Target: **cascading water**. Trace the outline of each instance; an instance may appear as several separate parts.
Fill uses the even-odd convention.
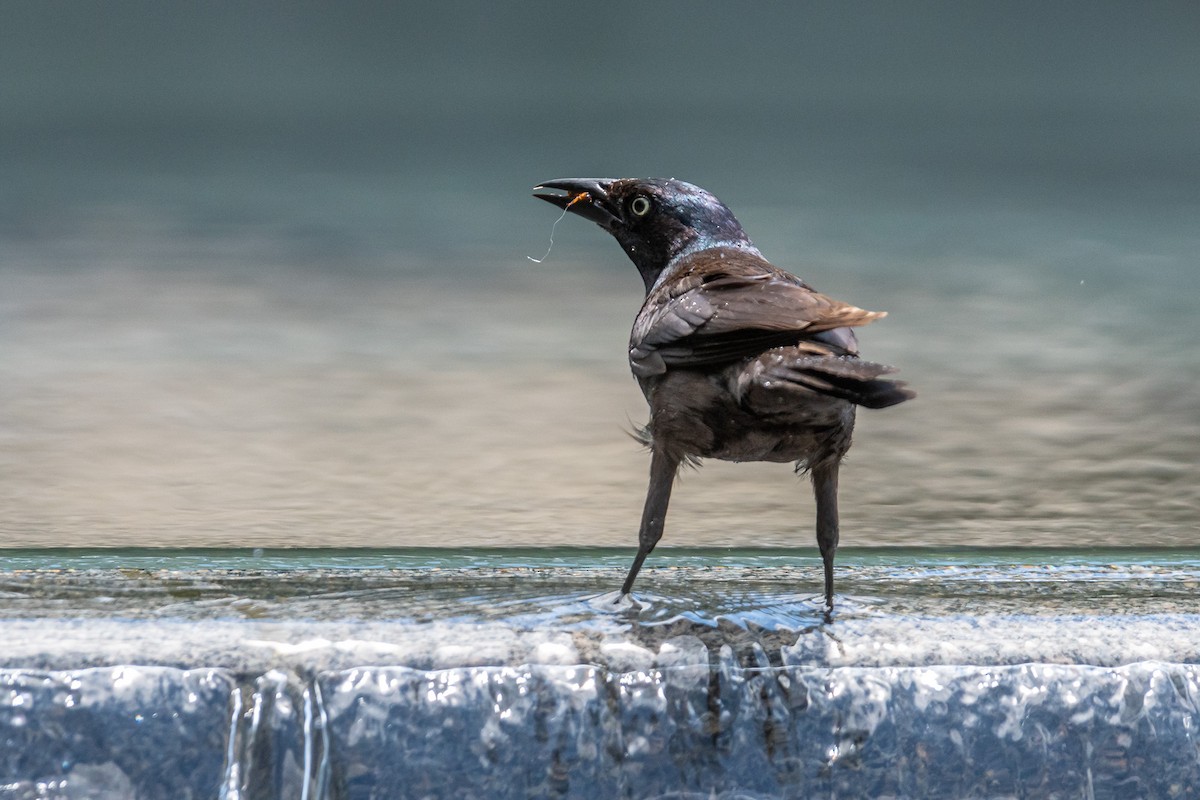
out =
[[[826,623],[815,595],[795,594],[818,575],[813,554],[665,552],[647,580],[641,608],[614,606],[608,593],[625,555],[584,550],[536,555],[513,552],[294,555],[194,554],[113,557],[124,569],[85,555],[65,564],[44,553],[14,560],[0,587],[4,649],[0,676],[0,798],[225,798],[229,800],[406,798],[651,797],[741,798],[1200,797],[1200,616],[1192,599],[1200,574],[1200,554],[1192,552],[1057,554],[901,552],[846,554],[839,614]]]

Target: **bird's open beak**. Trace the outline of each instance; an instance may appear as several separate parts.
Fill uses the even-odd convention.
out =
[[[576,179],[557,179],[544,182],[534,187],[534,196],[577,214],[582,217],[591,221],[610,231],[622,221],[619,209],[611,202],[608,191],[614,181],[610,179]]]

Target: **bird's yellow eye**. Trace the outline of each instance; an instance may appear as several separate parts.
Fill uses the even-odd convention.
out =
[[[641,217],[649,213],[651,206],[651,202],[647,197],[639,195],[632,200],[630,204],[630,211],[636,216]]]

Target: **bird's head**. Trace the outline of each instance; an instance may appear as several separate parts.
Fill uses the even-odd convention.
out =
[[[730,210],[712,194],[694,185],[673,179],[649,178],[645,179],[559,179],[545,182],[534,188],[535,196],[596,223],[615,237],[638,269],[649,289],[672,262],[683,255],[716,246],[728,246],[754,250],[753,245]]]

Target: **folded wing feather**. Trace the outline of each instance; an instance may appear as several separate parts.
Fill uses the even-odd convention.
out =
[[[861,326],[885,316],[885,312],[872,312],[823,296],[792,275],[778,269],[754,253],[724,247],[717,252],[703,251],[682,262],[674,273],[679,278],[667,281],[649,296],[633,327],[629,355],[634,374],[641,376],[660,374],[670,367],[692,368],[734,362],[776,347],[806,343],[815,355],[855,355],[857,350],[853,335],[846,329]]]

